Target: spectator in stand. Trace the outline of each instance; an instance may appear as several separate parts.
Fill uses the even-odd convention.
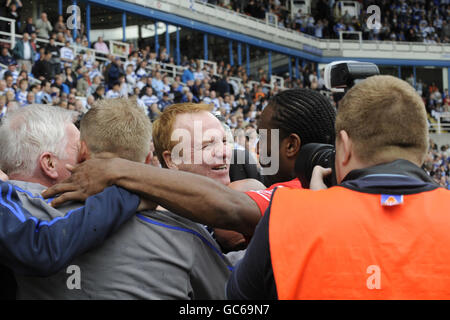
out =
[[[35,59],[35,54],[36,54],[29,40],[29,34],[24,32],[22,40],[17,41],[16,45],[13,50],[13,54],[14,56],[17,60],[20,65],[25,65],[25,66],[27,70],[31,70],[32,64],[34,63]]]
[[[73,45],[74,40],[73,39],[72,34],[70,29],[66,29],[64,33],[63,32],[63,36],[65,40],[63,42],[69,41],[71,45],[72,43]]]
[[[54,29],[56,33],[64,33],[66,30],[67,29],[66,24],[62,15],[60,15],[59,17],[58,15],[58,20],[56,24]]]
[[[31,91],[29,92],[28,92],[25,103],[24,102],[23,106],[31,105],[35,103],[35,93]]]
[[[438,147],[432,140],[429,146],[428,154],[423,165],[423,169],[432,177],[435,182],[439,184],[446,189],[450,189],[450,145],[442,145],[440,149]]]
[[[104,42],[102,37],[100,36],[99,36],[97,41],[94,45],[94,49],[105,55],[108,55],[110,52],[108,47],[106,43]]]
[[[164,90],[164,84],[161,78],[161,73],[157,71],[156,73],[155,71],[155,75],[152,80],[152,86],[155,91],[156,94],[159,99],[162,98],[163,88]]]
[[[69,87],[69,90],[77,87],[77,79],[76,75],[74,75],[71,68],[70,67],[67,67],[63,70],[65,70],[65,79],[64,83]]]
[[[171,89],[170,86],[170,82],[169,82],[170,80],[168,76],[166,75],[164,75],[162,79],[163,84],[162,91],[164,93],[169,93]]]
[[[36,22],[36,28],[37,34],[39,38],[49,39],[49,32],[52,32],[53,28],[50,22],[47,17],[47,15],[44,11],[41,15],[40,20],[39,18]]]
[[[105,87],[101,85],[99,85],[96,89],[93,95],[92,95],[96,101],[97,100],[103,99],[105,98],[104,93],[105,95]]]
[[[12,64],[16,64],[16,60],[9,54],[9,51],[7,47],[2,47],[1,52],[0,59],[0,63],[5,65],[8,66]]]
[[[215,84],[215,89],[218,95],[219,96],[223,98],[226,94],[230,94],[231,90],[229,82],[228,83],[229,79],[230,78],[225,75],[223,75]]]
[[[134,71],[133,65],[129,64],[126,68],[126,72],[125,77],[126,75],[126,81],[128,85],[128,90],[129,94],[132,94],[133,90],[136,86],[138,78],[137,77]]]
[[[52,66],[50,62],[52,57],[52,53],[48,51],[41,47],[41,51],[45,54],[41,54],[39,61],[36,62],[33,67],[32,70],[34,77],[42,81],[42,80],[46,80],[50,81],[52,78]]]
[[[20,18],[19,9],[23,8],[22,7],[22,4],[20,0],[12,2],[13,1],[7,1],[6,7],[8,7],[7,13],[6,16],[7,18],[16,20],[15,26],[15,30],[19,31],[20,29]]]
[[[50,64],[51,66],[51,75],[52,79],[56,74],[59,74],[61,69],[60,50],[58,46],[56,45],[55,41],[55,37],[53,34],[46,47],[46,50],[50,52],[51,54]]]
[[[15,95],[15,88],[14,84],[13,75],[12,76],[10,72],[6,73],[4,77],[6,85],[4,90],[5,94],[8,92],[12,92],[14,97]]]
[[[138,105],[144,109],[149,117],[153,120],[154,119],[161,113],[161,111],[158,107],[158,103],[159,101],[157,97],[153,92],[153,88],[150,86],[145,86],[141,91],[138,101]]]
[[[113,84],[119,80],[119,78],[123,73],[121,65],[122,63],[119,57],[116,57],[110,65],[108,66],[109,68],[107,71],[108,87],[110,87],[111,88]]]
[[[86,68],[90,69],[93,68],[96,62],[95,57],[92,53],[91,49],[86,51],[81,49],[80,54],[82,54],[82,59],[85,63]],[[97,65],[98,67],[98,64]]]
[[[91,81],[91,85],[88,89],[87,94],[88,97],[96,92],[97,88],[98,87],[102,85],[102,79],[100,75],[96,75]]]
[[[32,32],[31,34],[30,32],[30,42],[32,47],[35,52],[38,52],[40,48],[40,47],[37,46],[37,36],[36,32]],[[33,61],[38,61],[39,59],[39,57],[37,56],[35,56],[35,60]]]
[[[193,81],[195,80],[193,72],[194,68],[194,66],[190,64],[184,71],[182,77],[182,82],[186,84],[187,84],[188,81]]]
[[[159,100],[158,105],[158,109],[162,112],[169,106],[173,104],[173,100],[172,100],[167,92],[164,92],[162,97],[163,98]]]
[[[205,79],[205,76],[200,66],[198,66],[196,72],[193,73],[195,81],[196,80],[201,80],[201,81]]]
[[[33,19],[32,17],[28,17],[26,23],[25,27],[24,28],[24,32],[25,32],[31,35],[32,33],[36,33],[37,30],[36,29],[35,25],[33,23]]]
[[[117,80],[116,83],[115,81],[111,87],[111,89],[107,91],[105,98],[108,99],[120,98],[120,84]]]
[[[51,94],[52,92],[51,85],[50,81],[44,80],[41,83],[41,89],[36,95],[36,103],[39,104],[52,104],[52,99]]]
[[[75,57],[74,53],[72,48],[70,48],[70,41],[65,41],[65,46],[60,49],[60,53],[61,67],[65,67],[66,66],[71,67]]]
[[[216,110],[220,108],[221,106],[220,102],[216,95],[216,91],[211,89],[209,97],[210,98],[209,102],[210,100],[209,104],[213,104],[214,106],[214,110]]]
[[[23,106],[26,104],[28,92],[28,81],[25,79],[21,79],[19,83],[18,89],[16,93],[15,100],[21,105],[19,106]]]
[[[122,73],[119,77],[118,81],[120,85],[120,97],[128,98],[128,86],[126,82],[125,75],[123,74]]]
[[[145,60],[144,60],[137,64],[136,70],[135,72],[138,79],[142,78],[143,76],[147,76],[148,73],[146,69],[147,65],[147,61]]]
[[[82,69],[82,73],[83,77],[78,80],[77,81],[77,85],[76,87],[78,96],[86,97],[88,92],[89,87],[92,85],[89,75],[88,71],[86,69]]]

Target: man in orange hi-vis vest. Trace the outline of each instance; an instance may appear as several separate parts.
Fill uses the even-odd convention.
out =
[[[234,299],[450,299],[450,192],[434,184],[430,177],[421,169],[428,148],[428,128],[425,107],[420,97],[408,83],[390,76],[373,76],[355,85],[340,102],[336,123],[336,174],[338,185],[327,190],[321,179],[331,171],[315,167],[311,188],[324,190],[299,190],[284,188],[275,190],[268,210],[258,225],[245,256],[235,269],[227,285],[227,297]]]

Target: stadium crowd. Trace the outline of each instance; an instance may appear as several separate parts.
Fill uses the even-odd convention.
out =
[[[433,141],[430,141],[430,148],[423,167],[430,176],[439,184],[443,187],[450,190],[450,145],[443,145],[439,148]]]
[[[34,103],[46,103],[85,113],[97,99],[124,97],[134,97],[153,121],[170,104],[182,102],[199,102],[212,103],[216,112],[220,114],[234,132],[236,128],[255,131],[256,120],[270,99],[282,89],[277,82],[271,85],[266,72],[261,68],[254,74],[247,74],[245,67],[218,61],[216,71],[208,64],[202,64],[200,60],[184,57],[180,65],[186,69],[175,76],[172,71],[176,62],[163,46],[158,52],[151,51],[151,46],[144,43],[139,49],[130,44],[129,56],[125,59],[112,55],[107,43],[100,37],[89,47],[83,24],[75,40],[72,33],[65,25],[63,15],[53,22],[49,21],[46,13],[42,12],[39,19],[27,18],[25,23],[21,23],[20,10],[22,2],[8,0],[4,2],[3,15],[17,19],[17,30],[23,35],[14,48],[10,48],[8,43],[3,43],[0,54],[0,118],[10,109]],[[385,1],[376,2],[387,14],[388,20],[394,15],[394,22],[404,25],[406,20],[414,18],[417,12],[434,23],[442,18],[445,28],[440,23],[433,32],[446,30],[447,6],[439,1],[427,3],[400,1],[394,3]],[[436,112],[450,112],[450,99],[447,88],[442,93],[434,83],[427,84],[418,78],[415,87],[423,98],[429,114],[434,117]],[[314,64],[308,63],[299,67],[297,79],[284,76],[284,88],[310,88],[325,93],[326,89],[323,77]],[[252,1],[247,2],[229,1],[216,1],[215,4],[257,16],[259,11],[277,10],[281,12],[286,5],[285,1]],[[311,18],[316,21],[333,19],[324,0],[317,3],[317,16]],[[96,55],[107,59],[98,60],[90,48],[96,49]],[[414,86],[414,80],[411,74],[406,80]],[[404,10],[415,13],[404,18]],[[36,38],[48,40],[48,44],[40,41]],[[9,29],[2,23],[0,29]],[[362,3],[365,7],[373,2]]]
[[[448,1],[434,0],[435,1],[403,0],[390,1],[384,0],[366,0],[360,1],[362,9],[360,17],[352,16],[347,12],[336,18],[332,13],[336,5],[340,6],[337,1],[331,1],[331,6],[324,0],[317,1],[315,12],[310,13],[299,11],[292,17],[289,7],[289,0],[273,0],[269,1],[257,0],[240,1],[230,0],[207,0],[208,3],[214,4],[261,19],[266,19],[266,12],[277,16],[279,26],[292,29],[320,38],[330,39],[339,37],[339,31],[362,31],[364,40],[378,40],[401,41],[432,43],[448,43],[450,39],[450,28],[448,19],[450,9]],[[364,9],[374,4],[381,8],[381,28],[373,30],[368,29],[365,22],[369,16]]]
[[[96,100],[123,97],[134,97],[149,116],[154,121],[162,111],[173,103],[188,102],[214,104],[214,109],[224,120],[232,130],[236,141],[236,146],[249,148],[254,154],[256,145],[256,122],[269,100],[282,89],[277,83],[271,86],[265,71],[261,68],[254,75],[247,75],[244,66],[232,66],[222,61],[217,62],[217,69],[215,75],[210,64],[201,65],[200,60],[184,58],[181,65],[187,69],[173,78],[169,71],[174,64],[174,58],[168,55],[164,47],[157,53],[152,51],[149,45],[135,49],[132,45],[127,60],[111,55],[109,46],[99,37],[92,47],[106,57],[106,61],[97,60],[89,49],[86,36],[81,33],[74,42],[71,32],[65,26],[61,16],[56,23],[51,23],[44,12],[35,23],[30,17],[23,29],[23,39],[19,40],[14,48],[9,48],[7,44],[2,47],[0,55],[0,118],[9,110],[35,103],[49,104],[76,111],[81,114],[86,112]],[[441,93],[434,83],[427,85],[418,78],[415,88],[423,98],[429,114],[433,117],[436,112],[450,111],[450,99],[447,88]],[[299,79],[291,79],[287,74],[284,80],[284,88],[308,88],[326,92],[324,80],[313,64],[299,66]],[[35,40],[38,36],[49,40],[48,44]],[[412,75],[406,79],[410,84],[415,85]]]

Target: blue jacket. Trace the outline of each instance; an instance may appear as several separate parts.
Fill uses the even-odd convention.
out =
[[[195,80],[194,76],[190,69],[185,69],[185,70],[182,75],[182,82],[186,84],[189,80]]]
[[[16,44],[16,45],[13,49],[13,56],[17,59],[24,59],[24,44],[22,40],[19,40]],[[31,55],[31,61],[35,62],[35,57],[36,53],[30,43]]]
[[[41,276],[48,276],[57,272],[67,265],[73,259],[87,250],[103,242],[107,236],[135,214],[139,203],[139,197],[115,186],[107,188],[100,194],[88,198],[84,206],[77,210],[69,212],[63,217],[59,217],[49,221],[38,220],[33,214],[25,209],[20,201],[15,187],[10,184],[0,181],[0,263],[12,269],[17,274]]]

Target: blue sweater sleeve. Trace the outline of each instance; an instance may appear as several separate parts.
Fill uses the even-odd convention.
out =
[[[113,186],[106,189],[101,193],[88,198],[84,206],[69,212],[63,217],[59,217],[49,221],[39,220],[23,207],[13,186],[0,181],[0,263],[10,267],[16,274],[39,276],[48,276],[57,272],[67,265],[70,261],[90,248],[101,243],[106,237],[134,215],[139,204],[139,197],[123,189]]]

